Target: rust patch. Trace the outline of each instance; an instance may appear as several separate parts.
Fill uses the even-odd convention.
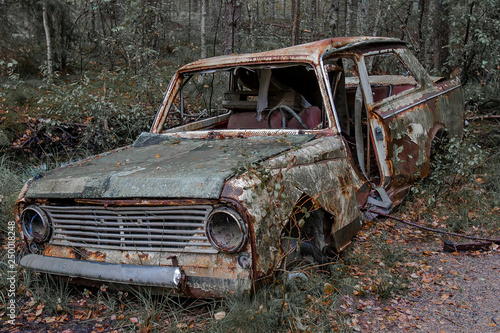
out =
[[[225,198],[233,200],[234,203],[238,202],[237,199],[239,197],[243,194],[243,189],[234,187],[229,184],[226,184],[223,189],[221,195],[222,198]],[[237,204],[240,206],[241,206],[241,204]]]

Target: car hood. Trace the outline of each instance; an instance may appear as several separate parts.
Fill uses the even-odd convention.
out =
[[[147,133],[143,133],[133,146],[122,148],[48,172],[44,177],[32,181],[26,193],[27,198],[188,198],[219,199],[225,181],[246,165],[262,161],[274,156],[312,139],[314,135],[265,136],[245,138],[213,139],[188,139]]]

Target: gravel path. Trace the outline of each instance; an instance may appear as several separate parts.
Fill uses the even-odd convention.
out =
[[[425,332],[500,332],[500,255],[496,250],[480,254],[473,254],[461,253],[457,254],[445,253],[436,253],[430,257],[431,267],[427,279],[428,283],[422,283],[422,296],[417,299],[413,299],[412,312],[417,321],[418,329]]]

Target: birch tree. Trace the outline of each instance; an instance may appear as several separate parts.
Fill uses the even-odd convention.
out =
[[[206,36],[206,29],[207,9],[207,1],[209,0],[201,0],[201,19],[200,26],[201,44],[200,49],[201,47],[201,58],[205,58],[207,57]]]
[[[300,34],[300,0],[295,0],[291,3],[293,3],[293,18],[292,39],[292,45],[296,45],[299,44]]]
[[[45,33],[47,50],[47,75],[51,78],[53,74],[53,62],[52,47],[51,42],[50,29],[48,21],[47,9],[47,5],[46,1],[42,1],[42,16],[44,29]]]

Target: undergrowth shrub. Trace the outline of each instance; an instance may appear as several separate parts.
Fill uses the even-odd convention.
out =
[[[337,314],[333,310],[337,303],[337,294],[327,293],[324,288],[326,276],[320,275],[315,275],[306,280],[299,278],[286,281],[280,280],[274,284],[261,288],[253,295],[232,295],[225,300],[222,307],[226,315],[221,321],[212,321],[209,332],[270,332],[293,331],[331,331],[332,327],[329,319]]]
[[[65,125],[72,124],[81,124],[81,135],[79,143],[94,152],[100,152],[131,143],[143,131],[147,131],[152,122],[156,109],[152,106],[151,93],[145,94],[144,79],[137,76],[131,76],[126,73],[112,73],[104,72],[91,79],[84,75],[80,80],[53,88],[51,93],[39,102],[48,105],[43,115],[50,119],[43,130],[48,133],[57,134],[58,129]],[[157,92],[155,104],[159,104],[161,94]]]
[[[498,124],[477,122],[466,127],[463,140],[451,139],[443,144],[441,148],[435,151],[431,164],[431,172],[430,176],[416,184],[412,189],[412,195],[405,205],[407,209],[417,215],[422,220],[434,223],[433,226],[442,226],[453,232],[487,236],[496,232],[500,226],[499,218],[500,188],[499,182],[500,176],[500,170],[498,166],[500,162],[500,143],[496,141],[495,133],[499,132]]]
[[[450,138],[439,150],[433,157],[431,164],[431,173],[427,182],[429,186],[427,186],[429,191],[433,192],[434,196],[429,196],[429,204],[432,204],[436,197],[446,192],[455,185],[461,184],[469,180],[475,169],[485,158],[485,154],[481,147],[477,144],[473,138],[466,138],[463,141],[457,138]]]

